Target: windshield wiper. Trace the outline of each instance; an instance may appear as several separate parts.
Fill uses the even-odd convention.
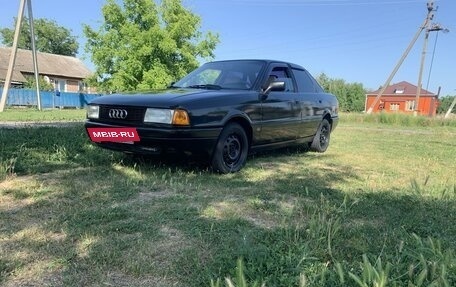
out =
[[[188,88],[203,89],[215,90],[219,90],[223,88],[222,87],[218,85],[210,84],[201,84],[199,85],[194,85],[188,86]]]

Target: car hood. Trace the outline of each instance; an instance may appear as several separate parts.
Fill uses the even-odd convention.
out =
[[[91,101],[90,104],[107,105],[135,106],[171,108],[180,106],[192,102],[202,100],[208,100],[229,95],[233,97],[233,94],[244,94],[252,91],[238,90],[216,90],[194,89],[182,89],[172,89],[153,92],[129,94],[117,94],[101,96]]]

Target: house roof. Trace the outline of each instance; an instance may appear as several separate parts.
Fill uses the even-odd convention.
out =
[[[14,70],[13,71],[12,78],[12,82],[21,82],[19,83],[25,82],[27,81],[20,71]],[[7,66],[5,69],[3,66],[3,62],[0,62],[0,82],[1,82],[5,81],[7,73]],[[0,55],[0,61],[4,61],[3,60]]]
[[[406,81],[401,81],[401,82],[394,84],[391,85],[386,88],[383,94],[383,96],[416,96],[417,90],[417,86],[414,85]],[[420,95],[423,96],[434,96],[436,95],[424,89],[421,89]],[[380,89],[377,90],[372,92],[367,93],[367,96],[377,95],[380,91]]]
[[[92,73],[84,64],[80,59],[73,57],[47,53],[37,52],[37,58],[39,74],[42,75],[80,79],[84,79],[91,75]],[[23,74],[34,74],[34,69],[33,64],[32,51],[28,50],[18,49],[17,51],[12,80],[14,82],[25,82],[26,80]],[[0,47],[0,80],[5,80],[9,63],[12,48]]]

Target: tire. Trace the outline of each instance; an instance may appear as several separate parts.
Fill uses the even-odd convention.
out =
[[[329,145],[330,140],[331,126],[328,120],[327,119],[323,119],[319,126],[316,134],[311,144],[310,145],[310,150],[316,152],[322,153],[326,151]]]
[[[239,171],[244,165],[247,158],[249,146],[247,136],[243,128],[238,123],[230,123],[222,130],[212,155],[211,166],[217,172],[225,174]]]

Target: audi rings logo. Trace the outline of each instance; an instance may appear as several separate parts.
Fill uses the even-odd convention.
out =
[[[128,114],[127,110],[123,109],[110,109],[109,112],[109,117],[113,119],[124,119],[126,118]]]

